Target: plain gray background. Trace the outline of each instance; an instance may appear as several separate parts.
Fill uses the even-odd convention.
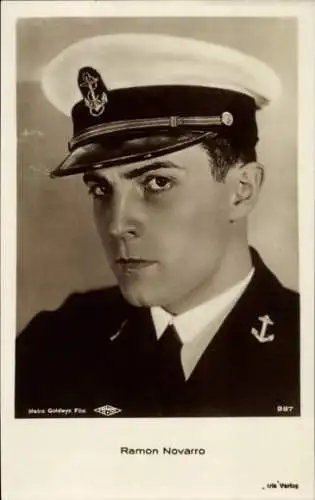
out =
[[[276,70],[282,82],[283,90],[281,98],[267,109],[257,114],[260,128],[259,159],[266,167],[266,181],[258,204],[250,219],[250,241],[260,252],[266,263],[278,276],[284,284],[294,289],[298,289],[297,174],[297,26],[293,18],[132,18],[56,18],[19,20],[17,27],[17,102],[18,136],[17,158],[18,174],[18,228],[17,327],[18,332],[39,310],[57,308],[70,292],[104,286],[116,282],[108,268],[94,225],[92,214],[92,203],[79,176],[51,181],[47,174],[67,155],[67,143],[72,131],[70,120],[55,109],[43,96],[39,82],[41,69],[62,50],[70,44],[84,38],[96,35],[123,32],[155,32],[195,38],[233,47],[260,58]]]

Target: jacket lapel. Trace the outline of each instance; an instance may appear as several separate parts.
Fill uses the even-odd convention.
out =
[[[259,366],[255,366],[255,360],[258,354],[260,359],[261,350],[267,348],[252,333],[253,328],[260,332],[260,317],[269,314],[272,307],[268,300],[268,293],[279,286],[278,281],[266,267],[256,252],[252,249],[252,255],[255,268],[254,276],[245,291],[221,326],[213,339],[204,352],[187,383],[186,410],[189,414],[189,408],[195,409],[199,406],[201,412],[213,415],[229,415],[240,411],[239,406],[244,403],[243,399],[250,390]],[[249,374],[253,375],[252,380]]]
[[[147,416],[159,414],[158,398],[155,392],[156,384],[155,385],[157,367],[156,352],[156,336],[149,309],[143,308],[130,308],[128,317],[124,320],[122,329],[118,336],[112,341],[111,350],[111,355],[112,377],[114,381],[114,396],[116,400],[124,409],[124,416]]]

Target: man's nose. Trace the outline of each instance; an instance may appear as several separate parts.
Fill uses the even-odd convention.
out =
[[[136,194],[131,191],[133,190],[127,190],[123,192],[117,192],[113,194],[108,230],[110,235],[116,238],[130,238],[140,236],[143,231],[144,219],[144,210]]]

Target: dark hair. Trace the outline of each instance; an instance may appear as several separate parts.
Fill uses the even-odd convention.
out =
[[[210,160],[211,172],[215,180],[223,183],[229,170],[238,163],[247,163],[258,160],[257,159],[256,151],[254,147],[245,149],[237,149],[231,145],[228,139],[220,137],[206,137],[201,143],[201,147],[205,150]]]

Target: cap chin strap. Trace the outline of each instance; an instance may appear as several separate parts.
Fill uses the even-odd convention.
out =
[[[77,174],[84,173],[88,171],[101,169],[114,166],[149,160],[153,158],[172,153],[198,144],[207,138],[215,138],[218,134],[212,131],[208,131],[202,133],[196,137],[183,140],[179,140],[174,144],[157,148],[150,152],[145,152],[130,154],[98,162],[69,166],[69,161],[72,155],[71,154],[54,170],[49,174],[51,178],[62,177]]]

